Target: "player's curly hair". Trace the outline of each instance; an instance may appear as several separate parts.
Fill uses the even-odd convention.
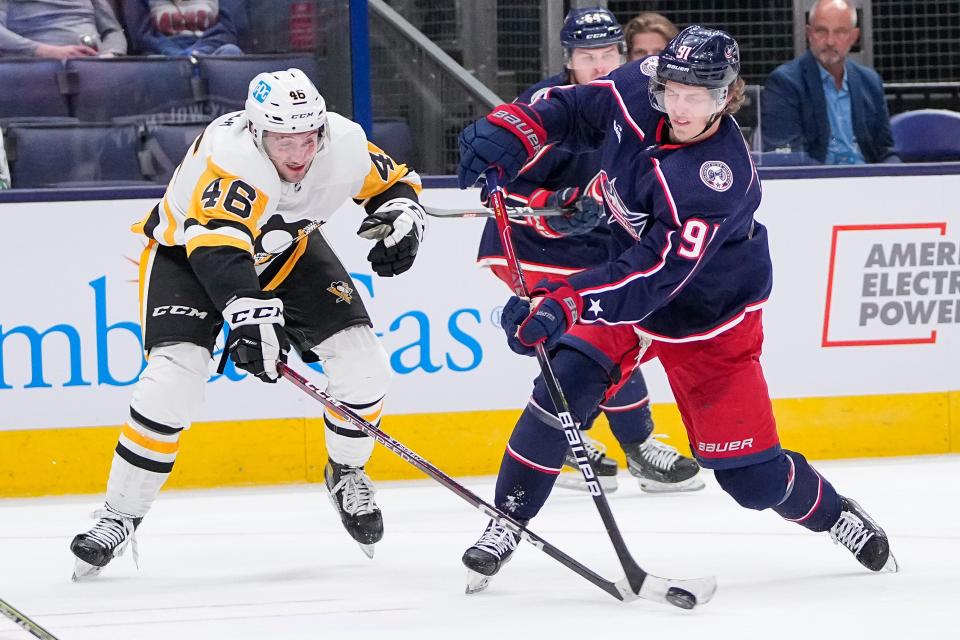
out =
[[[742,105],[745,99],[745,89],[746,83],[739,75],[736,80],[730,85],[729,94],[729,101],[724,110],[724,114],[732,115],[738,112]]]

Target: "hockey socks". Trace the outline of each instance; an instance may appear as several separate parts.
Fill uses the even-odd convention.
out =
[[[600,408],[606,416],[612,432],[620,444],[641,443],[647,440],[653,432],[654,426],[649,406],[649,394],[643,377],[639,369],[634,371],[630,377],[614,396],[601,403]]]
[[[801,525],[815,532],[828,531],[837,522],[841,512],[841,500],[833,486],[814,469],[801,454],[786,450],[784,452],[790,464],[786,494],[783,501],[772,508],[784,519]]]
[[[569,447],[567,440],[562,430],[548,426],[534,417],[529,406],[522,414],[508,442],[497,479],[495,494],[495,505],[520,520],[528,520],[534,517],[546,501],[562,467],[564,457]]]

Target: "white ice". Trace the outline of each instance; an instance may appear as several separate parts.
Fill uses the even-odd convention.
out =
[[[628,475],[620,474],[620,490],[610,496],[611,505],[634,556],[649,572],[670,577],[716,576],[720,587],[713,601],[691,612],[646,602],[620,603],[526,543],[485,592],[467,597],[460,555],[480,534],[486,518],[431,480],[380,484],[377,498],[385,515],[386,535],[370,561],[346,535],[319,485],[164,493],[140,529],[140,570],[127,553],[91,583],[70,583],[72,559],[67,547],[73,534],[89,526],[88,513],[97,506],[98,497],[0,500],[0,596],[64,640],[124,640],[378,638],[585,638],[603,640],[615,638],[806,639],[960,638],[960,585],[960,455],[862,461],[824,462],[817,465],[839,490],[857,499],[885,527],[902,569],[899,574],[870,574],[825,534],[812,534],[773,515],[740,509],[718,487],[711,476],[703,492],[671,496],[643,494]],[[532,529],[605,577],[620,578],[616,560],[589,496],[557,488]],[[30,636],[0,616],[0,639],[24,640]],[[484,498],[492,497],[493,478],[479,478],[464,483]]]

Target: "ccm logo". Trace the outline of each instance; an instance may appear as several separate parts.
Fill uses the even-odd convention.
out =
[[[748,438],[743,440],[718,443],[706,443],[702,442],[698,443],[698,450],[705,453],[718,453],[731,452],[753,447],[753,438]]]
[[[542,142],[529,124],[520,118],[513,114],[504,110],[499,110],[490,115],[494,118],[500,119],[510,125],[523,136],[527,139],[531,146],[534,154],[539,152],[542,147]]]
[[[173,315],[184,315],[188,317],[195,317],[201,319],[205,319],[209,313],[205,311],[202,312],[196,309],[184,306],[174,305],[165,305],[156,307],[153,310],[152,316],[155,317],[168,314]]]
[[[253,320],[260,320],[278,317],[282,315],[279,308],[271,306],[265,307],[257,307],[250,309],[246,309],[232,314],[230,324],[234,326],[240,323],[247,322]]]
[[[314,116],[314,112],[306,112],[308,113],[293,114],[289,117],[292,119],[300,119],[309,118]]]

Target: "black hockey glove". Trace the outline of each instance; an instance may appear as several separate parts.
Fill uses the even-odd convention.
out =
[[[282,300],[261,294],[263,297],[243,297],[234,299],[223,311],[223,316],[230,328],[220,367],[221,372],[227,353],[238,368],[248,372],[265,382],[275,383],[279,377],[277,362],[286,362],[290,344],[283,328],[284,322]]]
[[[357,233],[360,237],[378,241],[367,256],[375,272],[382,277],[389,277],[403,273],[411,267],[418,251],[425,230],[425,214],[420,204],[408,198],[394,198],[384,203],[364,219]]]
[[[593,230],[603,219],[605,215],[603,204],[593,197],[589,195],[580,196],[580,190],[576,187],[567,187],[550,194],[544,205],[548,208],[556,208],[565,212],[563,216],[545,216],[541,218],[542,223],[552,231],[563,236],[572,236],[584,234]]]

